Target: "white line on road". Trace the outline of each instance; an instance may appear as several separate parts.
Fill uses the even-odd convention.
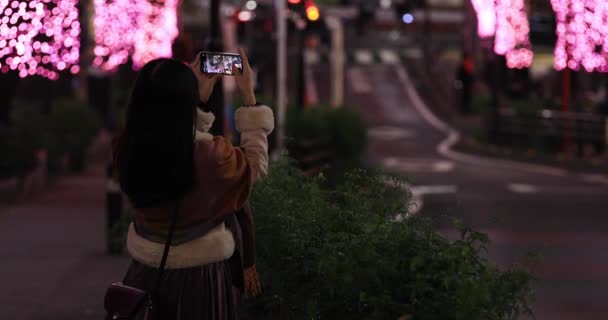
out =
[[[404,56],[411,59],[419,59],[423,57],[423,53],[421,49],[417,48],[410,48],[412,49],[407,49],[403,51]]]
[[[368,136],[375,139],[382,140],[396,140],[414,137],[416,134],[414,131],[394,126],[380,126],[378,127],[373,127],[368,130]]]
[[[455,167],[453,162],[443,160],[427,159],[402,158],[392,157],[387,157],[382,160],[383,167],[390,169],[395,170],[402,173],[425,172],[432,172],[443,173],[452,171]]]
[[[420,195],[435,194],[452,194],[457,192],[458,191],[458,187],[454,185],[421,185],[423,186],[418,186],[412,187],[411,192],[414,194]]]
[[[315,65],[320,63],[321,59],[320,53],[318,51],[310,49],[306,49],[304,52],[304,55],[305,63],[309,65]]]
[[[307,103],[314,106],[319,104],[319,97],[316,85],[317,82],[314,80],[313,71],[312,71],[310,66],[306,66],[305,71],[306,91]]]
[[[416,214],[421,211],[424,205],[424,195],[450,194],[458,192],[458,187],[454,185],[424,185],[420,186],[414,186],[410,187],[410,191],[412,195],[412,198],[410,202],[410,206],[409,210],[410,214]]]
[[[360,50],[355,50],[354,54],[354,58],[357,63],[360,64],[364,65],[368,65],[373,63],[373,55],[371,51],[366,49],[358,49]]]
[[[352,89],[355,94],[368,94],[372,92],[372,87],[370,83],[368,78],[364,75],[363,70],[359,67],[352,67],[347,70],[346,76],[349,83]]]
[[[395,51],[388,49],[380,49],[378,53],[380,58],[383,63],[388,64],[396,64],[400,63],[400,59],[398,55],[398,54],[395,53]]]
[[[507,185],[507,189],[512,192],[516,193],[525,194],[531,194],[538,193],[538,188],[532,185],[527,184],[515,183],[511,183]]]
[[[584,181],[589,183],[600,184],[608,184],[608,176],[603,175],[599,174],[582,174],[581,176]]]

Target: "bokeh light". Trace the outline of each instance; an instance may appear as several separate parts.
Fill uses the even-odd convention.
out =
[[[110,2],[103,0],[95,0],[95,17],[94,21],[95,31],[95,44],[94,53],[96,57],[93,62],[95,66],[107,71],[114,71],[122,64],[126,63],[131,55],[134,68],[138,69],[149,61],[159,57],[172,57],[172,42],[178,36],[177,21],[177,12],[178,0],[117,0]]]
[[[495,0],[471,0],[471,1],[476,13],[478,24],[478,33],[479,37],[484,38],[489,38],[494,36],[496,27],[496,17]]]
[[[534,55],[531,49],[531,44],[529,38],[530,29],[524,0],[471,0],[473,6],[476,12],[478,23],[478,35],[482,38],[487,39],[494,36],[494,50],[496,54],[505,56],[508,68],[524,68],[529,67],[532,63]]]
[[[569,68],[577,71],[582,67],[588,72],[608,72],[608,1],[604,0],[551,0],[552,7],[556,14],[557,26],[557,41],[554,52],[555,56],[554,67],[558,70]]]
[[[496,0],[495,6],[496,10],[496,21],[495,52],[500,55],[505,55],[508,67],[521,69],[528,67],[532,64],[533,58],[529,36],[530,29],[524,0]]]
[[[79,38],[81,30],[78,20],[77,0],[39,0],[19,1],[0,0],[0,67],[0,72],[6,73],[11,70],[19,70],[19,76],[23,78],[28,76],[37,75],[56,81],[64,70],[74,70],[71,66],[77,66],[79,61],[80,42]]]

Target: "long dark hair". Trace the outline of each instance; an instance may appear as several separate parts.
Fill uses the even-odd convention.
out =
[[[125,129],[119,140],[115,158],[121,187],[136,208],[143,208],[161,206],[177,199],[192,189],[195,183],[194,161],[193,157],[194,147],[196,107],[199,99],[197,80],[192,70],[182,62],[171,59],[156,59],[146,64],[141,70],[134,85],[129,104]]]

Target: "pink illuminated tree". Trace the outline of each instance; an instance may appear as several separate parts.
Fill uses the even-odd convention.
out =
[[[177,12],[178,0],[163,0],[165,1],[150,2],[147,10],[140,21],[139,29],[135,38],[133,58],[134,65],[137,69],[149,61],[161,57],[171,57],[173,40],[178,36],[177,19]]]
[[[12,70],[18,72],[21,78],[34,75],[38,75],[55,81],[62,72],[68,71],[74,74],[79,72],[79,58],[80,42],[79,38],[81,30],[78,20],[77,0],[0,0],[0,72],[6,73]]]
[[[172,56],[172,42],[178,36],[177,21],[177,12],[178,0],[116,0],[112,1],[102,0],[95,0],[95,17],[94,22],[95,32],[94,65],[108,71],[114,71],[119,66],[127,62],[131,55],[135,69],[156,58]]]
[[[608,72],[608,1],[604,0],[551,0],[552,7],[556,14],[557,24],[557,42],[555,48],[555,69],[562,70],[567,68],[578,71],[581,67],[590,72],[595,71]]]
[[[478,36],[484,39],[489,38],[495,35],[496,27],[496,15],[495,0],[471,0],[473,7],[476,11],[478,23]]]
[[[507,66],[510,68],[525,68],[531,65],[533,58],[533,53],[531,49],[531,44],[529,40],[529,23],[525,6],[524,0],[496,0],[496,5],[497,23],[494,49],[497,54],[506,56]]]
[[[529,40],[529,24],[524,0],[471,0],[476,12],[478,21],[478,33],[481,38],[490,38],[494,35],[494,49],[495,53],[506,57],[507,65],[510,68],[525,68],[530,66],[533,59],[533,53],[531,49],[531,44]]]

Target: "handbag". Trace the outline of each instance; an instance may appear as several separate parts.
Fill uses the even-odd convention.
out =
[[[150,292],[126,285],[120,282],[114,283],[107,289],[104,300],[104,307],[106,311],[106,320],[159,320],[155,306],[156,295],[160,285],[164,271],[178,215],[179,205],[176,204],[168,235],[166,240],[162,257],[160,264],[157,270],[157,276],[153,288]]]

